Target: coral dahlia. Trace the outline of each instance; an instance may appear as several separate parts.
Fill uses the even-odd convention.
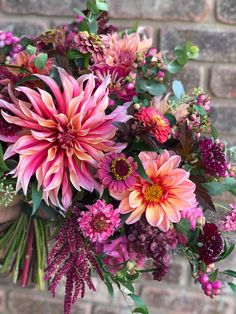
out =
[[[193,207],[196,203],[194,191],[195,191],[195,184],[189,180],[189,173],[182,169],[178,169],[181,158],[176,155],[170,156],[169,152],[165,150],[158,157],[157,153],[145,152],[141,152],[139,156],[148,177],[151,181],[147,181],[140,177],[138,177],[134,187],[123,193],[111,193],[116,199],[121,200],[119,207],[122,214],[131,213],[126,222],[128,224],[132,224],[139,220],[144,212],[147,220],[150,225],[158,227],[164,231],[168,231],[171,222],[179,222],[181,218],[180,212],[186,208]]]
[[[105,111],[109,102],[107,86],[110,78],[105,79],[103,83],[95,89],[95,81],[96,77],[92,74],[85,75],[76,80],[63,69],[58,68],[62,84],[62,92],[56,82],[50,77],[37,74],[40,79],[44,81],[51,91],[52,95],[43,90],[36,91],[26,87],[18,87],[17,90],[24,93],[30,102],[19,100],[11,94],[13,104],[0,99],[0,107],[9,110],[13,115],[8,114],[4,109],[2,114],[6,121],[23,128],[24,133],[16,142],[7,149],[4,158],[6,159],[16,154],[19,154],[19,163],[12,173],[17,179],[17,192],[21,187],[26,195],[30,178],[35,174],[38,182],[38,188],[42,187],[44,200],[48,203],[49,199],[56,206],[66,209],[72,204],[72,184],[78,191],[82,188],[92,192],[94,188],[101,193],[102,189],[101,184],[95,180],[94,175],[99,160],[108,152],[120,152],[126,145],[114,143],[113,138],[117,129],[113,122],[126,122],[129,118],[126,106],[119,106],[111,113],[106,115]],[[61,203],[58,195],[61,191]]]

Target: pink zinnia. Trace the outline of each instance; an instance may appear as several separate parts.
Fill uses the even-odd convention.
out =
[[[84,236],[88,238],[93,242],[102,242],[108,239],[112,235],[114,234],[115,230],[119,227],[120,223],[120,216],[118,208],[115,211],[112,204],[107,204],[102,200],[98,200],[95,204],[85,207],[90,211],[81,212],[81,218],[78,219],[82,231]]]
[[[222,231],[227,232],[229,232],[236,231],[236,204],[230,204],[230,206],[232,209],[232,210],[229,215],[226,216],[224,221],[220,221],[219,223],[219,227]]]
[[[166,142],[171,132],[171,128],[170,127],[169,122],[165,117],[152,107],[145,107],[138,111],[140,112],[135,114],[135,116],[151,134],[153,134],[157,140],[158,141],[162,143]]]
[[[5,110],[1,112],[7,122],[23,127],[24,132],[19,137],[15,144],[11,145],[7,150],[4,157],[6,159],[16,154],[19,154],[19,162],[16,168],[12,172],[17,179],[16,191],[22,189],[26,195],[30,179],[35,173],[38,183],[38,188],[42,187],[44,200],[62,208],[66,209],[72,204],[72,186],[79,191],[83,188],[91,192],[95,189],[102,193],[102,186],[94,177],[98,162],[107,152],[120,152],[126,145],[114,143],[113,138],[117,129],[113,122],[126,122],[129,118],[126,106],[119,106],[110,114],[105,113],[109,101],[107,87],[110,78],[105,79],[103,83],[95,89],[95,81],[96,77],[92,74],[81,76],[77,80],[59,67],[59,72],[62,85],[62,91],[55,80],[50,77],[36,74],[50,88],[52,95],[44,90],[39,89],[39,92],[26,87],[18,87],[17,90],[24,93],[30,101],[19,100],[11,94],[13,104],[0,99],[0,107],[9,110],[13,115],[8,114]],[[58,195],[61,194],[61,203]]]
[[[137,163],[133,161],[133,157],[128,157],[123,153],[112,153],[107,155],[98,163],[98,169],[97,173],[99,178],[103,184],[103,186],[116,193],[120,193],[125,191],[128,189],[133,187],[136,181],[137,172],[136,174],[137,167]]]
[[[170,226],[170,222],[176,223],[180,221],[181,217],[181,211],[187,208],[192,207],[196,204],[195,193],[195,184],[189,180],[189,172],[178,168],[181,160],[181,157],[177,155],[170,156],[169,152],[166,150],[159,155],[153,152],[141,152],[139,156],[148,177],[149,181],[144,180],[142,177],[138,177],[133,188],[130,189],[123,193],[111,193],[113,197],[121,201],[119,207],[122,214],[130,213],[130,215],[126,221],[127,224],[132,224],[139,220],[144,212],[147,220],[150,225],[158,227],[163,231],[168,231]]]

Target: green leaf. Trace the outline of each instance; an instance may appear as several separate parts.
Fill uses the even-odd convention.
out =
[[[75,8],[73,9],[75,13],[76,13],[80,16],[81,16],[86,19],[86,15],[79,9],[77,8]]]
[[[166,91],[167,90],[165,86],[165,85],[162,84],[158,82],[153,80],[149,81],[144,80],[142,79],[138,79],[136,83],[137,90],[138,89],[147,92],[152,95],[155,96],[159,96],[163,95]]]
[[[224,270],[222,273],[232,277],[235,278],[236,278],[236,271],[228,270]]]
[[[112,297],[114,296],[114,290],[111,282],[108,276],[109,275],[104,274],[104,281],[106,286],[108,290],[109,295]]]
[[[88,10],[92,12],[93,14],[98,15],[100,13],[99,9],[98,9],[96,4],[94,0],[90,0],[87,2],[87,6]]]
[[[172,88],[175,96],[179,99],[181,99],[185,94],[184,88],[182,83],[180,82],[182,81],[174,80],[172,84]]]
[[[132,313],[138,313],[145,314],[149,314],[147,306],[145,304],[142,299],[138,296],[134,294],[129,294],[129,296],[134,302],[136,307],[133,311]]]
[[[3,150],[1,144],[0,145],[0,175],[1,177],[4,173],[5,172],[9,171],[10,170],[6,164],[3,158]]]
[[[139,272],[135,272],[134,274],[126,274],[126,278],[130,281],[136,281],[134,280],[138,279],[139,275]]]
[[[134,293],[135,290],[133,284],[131,282],[122,280],[118,280],[121,284],[122,285],[132,293]]]
[[[40,79],[34,75],[30,75],[26,77],[25,77],[22,79],[18,81],[17,80],[16,86],[19,86],[24,83],[30,81],[35,81]]]
[[[236,284],[235,284],[231,282],[228,283],[229,286],[236,295]]]
[[[33,206],[32,215],[34,215],[38,209],[40,205],[42,198],[42,189],[38,190],[37,191],[36,184],[32,184],[32,200]]]
[[[140,159],[138,156],[139,155],[134,155],[134,159],[137,163],[138,165],[138,169],[137,171],[140,176],[144,179],[150,183],[152,183],[152,181],[150,179],[147,175]]]
[[[45,67],[48,57],[46,53],[42,53],[38,54],[34,60],[34,62],[35,66],[39,69],[43,69]]]
[[[169,121],[170,125],[170,126],[174,126],[177,122],[175,116],[174,115],[170,113],[167,113],[163,116]]]
[[[90,21],[89,22],[89,31],[94,34],[97,34],[98,30],[98,25],[97,20],[98,19],[94,18]]]
[[[204,108],[204,107],[196,105],[193,106],[194,110],[195,110],[202,116],[208,115],[207,114],[207,113],[205,109]]]
[[[225,245],[224,243],[224,249],[223,251],[217,259],[217,262],[223,260],[229,256],[233,251],[235,247],[235,244],[233,244],[228,247],[227,243],[228,242],[224,241]]]
[[[72,60],[80,58],[83,56],[79,51],[69,50],[67,53],[67,58],[70,60]]]
[[[108,11],[108,6],[106,2],[107,1],[101,0],[96,0],[96,4],[97,8],[101,11]]]
[[[30,38],[26,37],[24,37],[20,40],[19,44],[25,49],[28,45],[32,45],[33,46],[34,45],[34,41]]]
[[[26,51],[31,55],[35,54],[37,49],[35,49],[37,48],[31,45],[29,45],[26,47]]]
[[[236,187],[236,179],[229,177],[222,181],[216,182],[208,182],[203,184],[203,186],[207,189],[209,194],[212,196],[220,195],[221,194],[227,191],[231,192],[231,189],[233,192]]]
[[[168,64],[167,65],[168,70],[171,74],[175,74],[181,71],[183,67],[183,65],[179,64],[177,60],[176,60],[172,62],[171,62]]]
[[[217,268],[215,271],[211,273],[209,277],[211,282],[217,281],[216,280],[218,276],[218,274],[219,272]]]
[[[175,224],[175,229],[180,233],[184,235],[187,235],[190,230],[191,226],[191,224],[189,220],[184,218],[185,219],[181,219],[180,222]]]

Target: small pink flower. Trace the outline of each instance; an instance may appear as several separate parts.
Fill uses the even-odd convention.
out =
[[[119,227],[120,223],[120,216],[118,208],[115,211],[112,204],[107,204],[102,200],[98,200],[95,204],[85,207],[90,211],[82,212],[81,215],[82,217],[78,219],[79,224],[84,236],[89,238],[93,242],[101,242],[107,240],[110,236],[114,234],[115,230]]]
[[[113,240],[109,243],[104,244],[103,249],[103,253],[107,256],[103,259],[104,265],[105,263],[108,267],[109,271],[114,274],[120,269],[124,266],[125,263],[129,261],[133,261],[137,263],[138,266],[142,267],[144,263],[144,256],[135,252],[131,252],[129,249],[128,244],[128,240],[126,236],[122,236],[118,238]]]
[[[104,187],[108,188],[116,193],[122,193],[128,189],[133,187],[136,181],[136,177],[137,163],[133,161],[133,157],[128,157],[123,153],[112,153],[107,155],[98,163],[98,176]]]
[[[171,133],[171,129],[169,123],[169,121],[161,114],[158,111],[151,107],[145,107],[138,111],[139,112],[135,114],[135,116],[151,134],[153,134],[157,140],[158,141],[162,143],[166,142],[170,133]]]
[[[236,204],[230,204],[230,206],[232,209],[232,210],[229,215],[226,216],[224,221],[220,221],[219,223],[219,227],[222,231],[227,232],[229,232],[236,231]]]
[[[184,218],[188,220],[191,224],[191,229],[195,229],[197,223],[197,219],[203,217],[204,217],[204,215],[202,209],[198,207],[191,207],[193,208],[188,208],[181,211],[181,218]]]

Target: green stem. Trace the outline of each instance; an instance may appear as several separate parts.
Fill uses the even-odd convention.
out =
[[[84,68],[86,68],[86,70],[89,66],[90,56],[89,52],[88,54],[85,54],[83,60],[84,64]]]
[[[222,203],[214,202],[214,204],[218,207],[219,207],[228,211],[231,211],[231,209],[227,207],[223,204]]]
[[[38,220],[36,219],[34,220],[35,232],[36,245],[37,257],[37,265],[38,263],[37,272],[37,282],[40,289],[42,290],[46,287],[45,286],[43,278],[43,274],[44,256],[44,251],[43,247],[45,246],[44,235],[41,233],[42,229],[40,225],[42,223]]]

